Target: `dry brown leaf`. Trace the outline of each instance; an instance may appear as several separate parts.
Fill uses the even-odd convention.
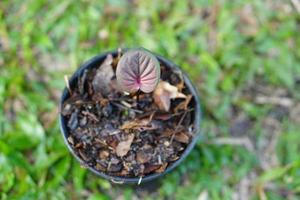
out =
[[[93,87],[95,94],[103,94],[101,95],[106,96],[110,93],[111,89],[111,79],[113,78],[114,74],[114,72],[112,66],[113,58],[111,54],[108,54],[106,58],[99,68],[98,68],[95,76],[92,82]]]
[[[124,123],[124,124],[119,128],[123,130],[128,129],[136,129],[140,127],[144,127],[148,125],[149,123],[149,121],[147,120],[136,120],[132,121],[129,121]]]
[[[151,120],[151,121],[148,119],[144,119],[140,120],[137,120],[125,122],[120,128],[120,129],[125,130],[133,129],[141,131],[151,130],[155,130],[161,128],[162,128],[161,123],[159,121],[155,120]]]
[[[165,111],[169,111],[171,102],[171,99],[180,98],[186,98],[186,95],[182,93],[178,92],[178,88],[165,81],[160,81],[155,90],[153,94],[154,100],[157,105],[159,108],[160,109]]]
[[[106,160],[109,156],[109,152],[105,150],[103,150],[99,152],[99,158],[103,160]]]
[[[117,148],[118,144],[118,143],[117,139],[113,138],[111,138],[106,141],[106,142],[110,149],[116,150],[115,149]]]
[[[116,150],[116,154],[121,157],[125,156],[128,152],[129,151],[134,138],[134,135],[132,134],[130,134],[127,139],[128,140],[122,141],[117,145]]]
[[[164,163],[161,167],[154,171],[157,173],[160,173],[164,172],[168,165],[168,163]]]
[[[151,158],[148,154],[143,151],[139,151],[136,156],[136,158],[138,162],[138,163],[142,163],[143,164],[148,162],[152,159]]]
[[[142,163],[143,164],[149,162],[151,160],[153,153],[151,150],[152,147],[150,145],[146,144],[137,152],[136,157],[136,161],[137,159],[138,163]]]
[[[188,105],[190,102],[192,98],[192,95],[188,95],[185,100],[185,101],[182,102],[176,106],[174,110],[176,114],[179,110],[187,110]]]
[[[188,137],[187,133],[181,132],[177,133],[176,133],[174,137],[175,140],[179,142],[187,144],[188,142],[189,144],[189,135]]]
[[[144,171],[145,174],[152,172],[159,169],[161,166],[159,165],[153,165],[149,164],[151,165],[146,165]]]
[[[174,132],[174,130],[169,129],[165,129],[160,135],[160,137],[170,137]]]

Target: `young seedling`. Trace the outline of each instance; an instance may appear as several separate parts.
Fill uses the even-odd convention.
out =
[[[155,56],[145,49],[140,48],[138,49],[133,49],[126,52],[120,59],[117,66],[116,72],[116,76],[119,87],[124,91],[130,93],[137,93],[137,105],[139,101],[139,95],[140,91],[145,93],[149,93],[153,91],[157,85],[160,79],[160,66],[158,61]]]

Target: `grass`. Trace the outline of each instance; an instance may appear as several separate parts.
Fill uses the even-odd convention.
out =
[[[0,2],[0,185],[1,199],[171,199],[262,199],[300,199],[300,120],[300,43],[299,30],[300,17],[291,1],[268,1],[252,0],[214,1],[210,0],[188,1],[115,1],[87,1],[5,0]],[[72,74],[81,63],[102,52],[120,47],[134,47],[142,46],[170,59],[182,67],[190,76],[199,89],[201,95],[204,118],[202,124],[202,138],[190,155],[181,166],[155,184],[155,188],[143,187],[117,186],[95,176],[79,165],[68,152],[61,137],[57,118],[57,107],[61,92],[65,84],[63,76]]]

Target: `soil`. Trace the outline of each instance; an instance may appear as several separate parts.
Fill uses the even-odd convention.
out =
[[[161,79],[177,87],[179,91],[187,96],[187,98],[172,99],[169,111],[165,111],[161,110],[154,100],[153,93],[145,94],[143,93],[139,94],[139,102],[137,103],[137,94],[126,94],[118,89],[115,74],[119,56],[113,57],[109,54],[106,60],[99,67],[88,70],[86,69],[73,88],[69,88],[70,96],[63,104],[61,112],[66,119],[68,132],[69,134],[67,139],[76,154],[84,161],[83,165],[87,165],[98,171],[109,175],[123,177],[141,177],[153,173],[161,173],[174,162],[178,160],[189,143],[192,139],[194,130],[194,109],[195,100],[181,78],[181,75],[161,63]]]

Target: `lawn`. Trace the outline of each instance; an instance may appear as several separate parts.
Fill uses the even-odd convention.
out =
[[[79,1],[65,0],[1,0],[0,5],[0,195],[1,199],[158,199],[208,199],[219,200],[233,199],[237,200],[258,199],[300,199],[300,8],[296,0],[222,0],[218,1],[206,0],[125,1],[111,0],[106,1],[86,0]],[[70,76],[81,63],[102,52],[114,49],[141,46],[164,56],[176,63],[190,76],[197,87],[201,98],[203,111],[202,136],[195,148],[181,166],[155,183],[141,186],[122,186],[113,184],[92,174],[82,167],[72,157],[65,146],[59,129],[58,118],[58,104],[62,90],[65,86],[64,75]]]

